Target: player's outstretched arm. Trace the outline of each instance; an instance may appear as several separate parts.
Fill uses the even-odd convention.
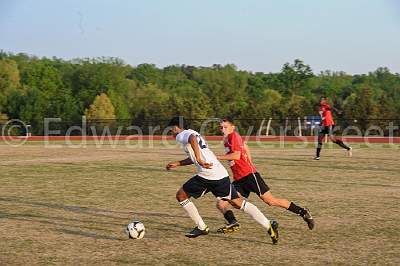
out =
[[[173,168],[175,168],[181,166],[189,165],[193,164],[193,162],[190,158],[186,158],[186,159],[180,161],[172,162],[171,162],[166,165],[166,169],[169,170]]]
[[[195,157],[198,164],[203,167],[207,169],[213,168],[212,167],[212,163],[208,163],[202,160],[201,156],[200,155],[200,149],[199,144],[197,141],[197,140],[196,136],[192,135],[190,135],[189,140],[189,142],[194,152]]]

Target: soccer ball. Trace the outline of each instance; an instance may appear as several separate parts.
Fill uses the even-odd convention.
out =
[[[139,221],[131,221],[133,222],[129,223],[126,230],[129,237],[129,238],[134,239],[142,239],[144,236],[145,232],[145,228],[143,223]]]

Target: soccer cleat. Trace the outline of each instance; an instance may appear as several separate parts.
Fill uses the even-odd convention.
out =
[[[308,208],[304,208],[305,211],[302,216],[304,221],[306,222],[310,230],[312,230],[314,228],[315,224],[314,220]]]
[[[191,238],[195,238],[202,235],[207,235],[209,233],[209,229],[206,225],[206,228],[203,230],[202,230],[197,227],[196,227],[191,231],[189,233],[185,234],[186,237]]]
[[[278,226],[278,222],[277,222],[273,220],[273,221],[270,222],[270,228],[268,229],[268,233],[270,236],[274,245],[277,244],[279,237]]]
[[[320,160],[320,156],[316,156],[315,158],[314,156],[314,160]]]
[[[351,159],[352,155],[352,147],[349,147],[349,150],[347,152],[348,157],[350,157]]]
[[[218,233],[224,233],[222,234],[233,233],[239,231],[240,231],[240,224],[236,221],[233,223],[225,225],[227,226],[222,227],[217,230]]]

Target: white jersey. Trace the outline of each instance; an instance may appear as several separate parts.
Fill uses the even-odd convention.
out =
[[[176,136],[176,141],[178,144],[182,144],[183,148],[185,152],[195,165],[197,169],[197,175],[206,179],[211,180],[219,180],[223,178],[230,176],[227,171],[224,167],[218,160],[212,151],[208,147],[207,143],[205,141],[198,132],[190,129],[189,130],[185,130],[180,133]],[[193,150],[189,142],[189,138],[191,135],[195,136],[199,145],[200,151],[200,155],[202,160],[208,163],[212,163],[211,169],[207,169],[198,164]]]

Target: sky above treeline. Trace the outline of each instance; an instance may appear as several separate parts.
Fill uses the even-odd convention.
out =
[[[379,67],[387,67],[393,72],[400,73],[400,1],[392,0],[339,0],[331,1],[309,0],[300,1],[290,0],[144,0],[87,0],[83,1],[73,0],[1,0],[0,5],[0,49],[7,52],[17,53],[21,52],[33,55],[50,57],[54,56],[66,59],[94,57],[117,57],[134,66],[143,63],[151,63],[161,67],[176,64],[182,64],[198,66],[209,66],[213,64],[235,64],[239,69],[257,72],[279,72],[284,64],[298,58],[310,65],[315,73],[325,70],[342,71],[352,74],[367,73]]]

